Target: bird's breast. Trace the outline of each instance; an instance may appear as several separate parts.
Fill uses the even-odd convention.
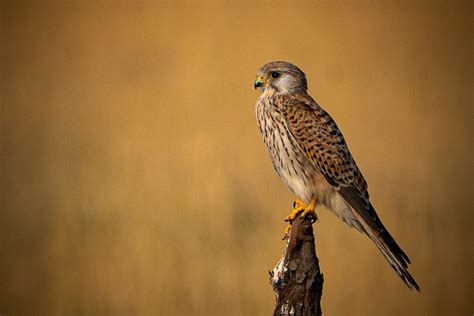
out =
[[[292,192],[300,198],[309,202],[314,192],[315,171],[311,164],[302,152],[288,129],[286,121],[282,113],[278,107],[277,100],[270,98],[261,97],[257,103],[256,110],[257,122],[264,142],[275,170]]]

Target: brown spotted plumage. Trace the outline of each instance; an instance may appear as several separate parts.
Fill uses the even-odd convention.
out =
[[[297,67],[289,63],[280,61],[266,64],[258,70],[255,86],[263,92],[255,105],[258,125],[275,170],[292,192],[305,203],[309,203],[313,198],[334,212],[341,220],[368,236],[374,243],[404,282],[412,289],[419,290],[419,286],[407,270],[409,259],[383,225],[370,202],[365,179],[354,161],[342,134],[331,116],[314,101],[307,93],[307,83],[304,73]]]

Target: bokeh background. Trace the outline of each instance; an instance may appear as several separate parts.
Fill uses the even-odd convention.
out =
[[[318,254],[325,279],[322,307],[326,315],[471,315],[474,311],[474,268],[472,131],[473,109],[473,2],[416,2],[412,1],[316,2],[95,2],[7,3],[1,3],[0,226],[0,314],[7,315],[270,315],[275,302],[267,276],[285,247],[280,239],[293,197],[274,173],[256,126],[253,107],[259,94],[252,88],[257,68],[272,60],[289,60],[303,69],[309,78],[309,92],[335,118],[369,184],[372,200],[380,215],[413,262],[410,270],[423,288],[420,294],[409,292],[367,238],[350,229],[325,209],[319,209],[320,222],[315,224]]]

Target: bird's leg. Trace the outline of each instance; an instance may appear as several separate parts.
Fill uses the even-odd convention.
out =
[[[301,217],[304,217],[309,214],[312,218],[312,222],[316,222],[318,218],[314,209],[316,205],[317,200],[314,195],[311,199],[310,203],[306,205],[302,200],[298,198],[294,201],[293,205],[293,209],[289,216],[284,220],[289,222],[289,225],[285,228],[284,235],[282,239],[284,240],[289,237],[289,234],[291,230],[293,220],[300,214]]]
[[[289,237],[289,233],[290,233],[292,227],[291,223],[289,224],[288,224],[284,231],[284,236],[283,234],[282,240],[284,240]]]
[[[292,221],[302,212],[304,212],[307,206],[305,204],[301,199],[298,198],[294,201],[293,205],[293,209],[286,219],[284,220],[289,222],[288,226],[285,229],[284,233],[283,240],[289,237],[289,234],[291,230],[292,225]]]
[[[293,209],[289,216],[284,220],[291,222],[290,223],[297,217],[297,215],[305,210],[306,206],[304,202],[298,198],[294,201],[293,205]]]
[[[313,222],[317,221],[318,218],[316,213],[314,209],[315,209],[316,203],[317,200],[315,196],[313,196],[309,204],[305,206],[304,210],[301,214],[301,217],[304,217],[309,214],[313,217]]]

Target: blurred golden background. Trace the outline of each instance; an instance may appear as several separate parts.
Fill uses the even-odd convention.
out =
[[[270,3],[234,2],[40,2],[21,3],[1,3],[1,136],[0,313],[4,315],[42,314],[53,315],[270,315],[275,299],[268,283],[268,272],[278,260],[285,245],[280,239],[293,198],[274,172],[255,124],[254,105],[259,94],[252,88],[257,68],[271,60],[287,60],[301,67],[308,77],[310,94],[335,118],[369,184],[372,200],[381,218],[413,262],[410,270],[423,288],[419,295],[408,290],[367,238],[348,228],[325,209],[319,210],[320,220],[316,225],[318,255],[324,276],[323,311],[326,315],[469,315],[474,312],[472,163],[473,3],[395,1]]]

